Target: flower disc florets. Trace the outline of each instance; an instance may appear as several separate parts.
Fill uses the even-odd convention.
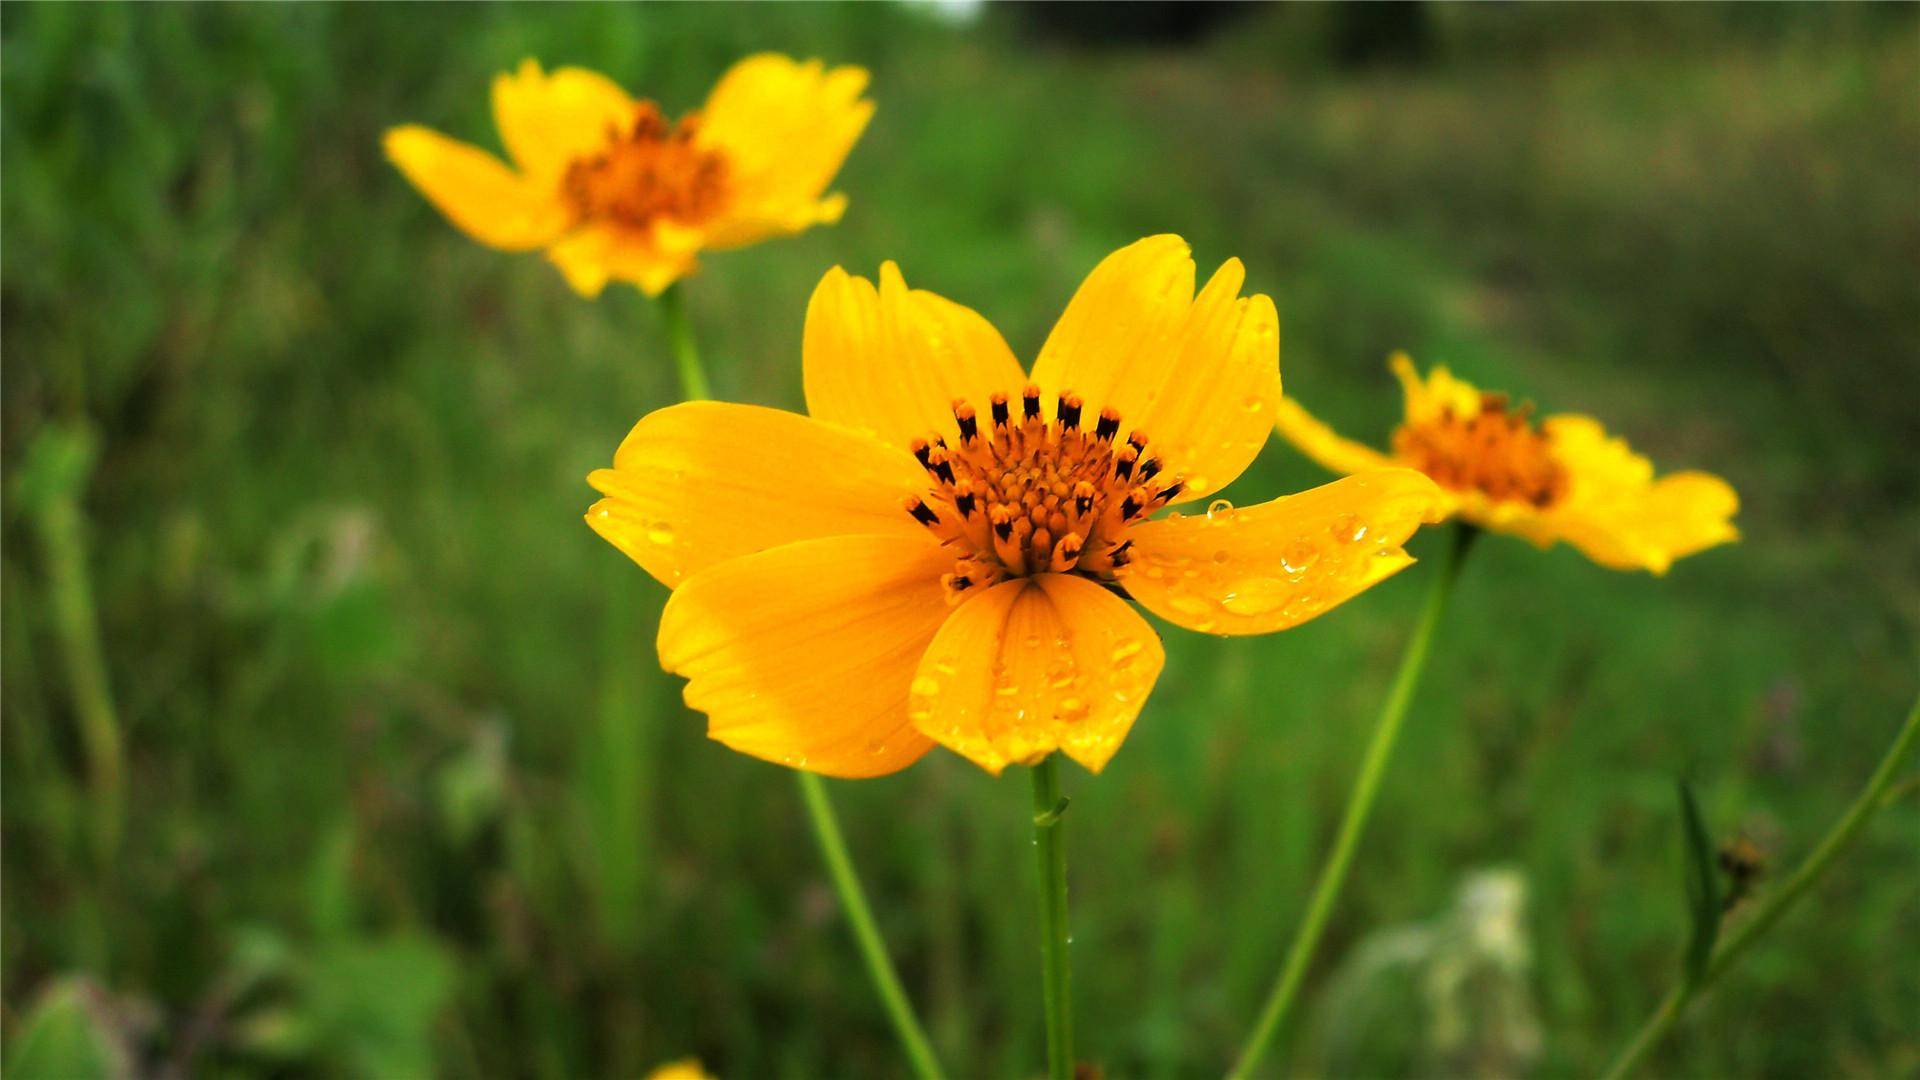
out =
[[[1478,411],[1462,416],[1450,405],[1444,405],[1430,418],[1404,423],[1393,436],[1395,454],[1445,487],[1455,490],[1475,490],[1496,501],[1521,501],[1540,509],[1554,504],[1566,493],[1566,472],[1552,455],[1550,443],[1531,421],[1529,406],[1513,410],[1504,394],[1486,393],[1480,396]]]
[[[910,448],[933,482],[928,493],[905,498],[906,512],[960,553],[953,571],[941,579],[951,603],[973,590],[1013,578],[1045,573],[1075,574],[1106,583],[1129,561],[1128,526],[1175,499],[1184,486],[1180,478],[1163,475],[1164,465],[1138,430],[1118,440],[1122,417],[1111,408],[1102,411],[1088,432],[1083,426],[1083,401],[1077,394],[1062,392],[1052,421],[1042,418],[1040,387],[1028,385],[1016,406],[1005,392],[991,395],[986,422],[966,399],[952,403],[960,441],[951,446],[941,437],[914,440]]]
[[[696,144],[699,116],[691,112],[676,123],[669,123],[653,102],[639,102],[634,120],[625,130],[609,126],[604,149],[571,162],[564,177],[564,194],[581,218],[610,221],[640,229],[659,218],[692,225],[710,218],[724,206],[729,171],[724,156]]]

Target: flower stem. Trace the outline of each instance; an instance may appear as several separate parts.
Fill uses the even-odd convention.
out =
[[[1062,815],[1067,801],[1061,797],[1057,763],[1059,755],[1055,752],[1032,768],[1033,821],[1040,891],[1039,898],[1042,929],[1043,994],[1048,1042],[1049,1080],[1070,1080],[1074,1069],[1069,948],[1071,940],[1067,921],[1067,884]]]
[[[814,836],[871,979],[913,1069],[914,1074],[924,1080],[938,1080],[944,1075],[893,967],[854,868],[823,780],[814,773],[794,770]],[[684,400],[710,400],[711,392],[685,308],[680,283],[673,284],[658,297],[659,308],[676,360]]]
[[[659,307],[675,357],[684,400],[709,400],[712,395],[685,309],[683,294],[679,282],[667,288],[658,298]]]
[[[90,429],[54,424],[44,429],[30,445],[8,496],[25,509],[40,545],[56,637],[63,655],[74,714],[77,719],[89,793],[93,852],[102,866],[111,866],[121,840],[125,799],[125,770],[122,732],[105,663],[88,561],[87,524],[81,500],[97,461],[99,443]]]
[[[839,825],[820,776],[795,769],[801,793],[817,841],[871,979],[908,1058],[914,1074],[924,1080],[936,1080],[943,1076],[929,1041],[919,1023],[890,960],[846,848]]]
[[[1456,522],[1447,556],[1431,585],[1424,610],[1409,642],[1354,784],[1333,849],[1322,869],[1305,915],[1296,933],[1285,961],[1252,1032],[1227,1076],[1235,1080],[1249,1076],[1281,1031],[1345,881],[1410,704],[1427,661],[1435,631],[1447,607],[1466,552],[1479,531],[1473,526]]]
[[[1604,1075],[1610,1080],[1627,1077],[1678,1021],[1692,1001],[1722,974],[1803,895],[1822,878],[1831,865],[1855,843],[1868,821],[1896,795],[1895,779],[1920,741],[1920,700],[1915,702],[1894,742],[1851,807],[1796,871],[1743,921],[1738,929],[1719,943],[1700,978],[1690,985],[1684,980],[1677,984]]]

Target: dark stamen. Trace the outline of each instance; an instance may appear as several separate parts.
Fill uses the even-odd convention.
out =
[[[929,467],[929,458],[931,451],[931,445],[925,439],[915,438],[910,444],[910,450],[923,467]]]
[[[1008,396],[1003,392],[995,392],[990,400],[992,419],[993,424],[996,428],[1005,427],[1009,421]]]
[[[906,507],[911,516],[917,521],[926,526],[932,526],[939,521],[937,514],[920,499],[914,498],[910,504]]]
[[[1029,385],[1023,392],[1023,414],[1026,419],[1035,420],[1040,417],[1040,392],[1037,386]]]
[[[1070,430],[1077,429],[1080,421],[1082,406],[1082,400],[1076,395],[1064,395],[1057,401],[1057,419],[1064,428]]]
[[[1163,466],[1159,459],[1155,458],[1146,460],[1139,465],[1138,478],[1140,482],[1145,482],[1151,479],[1160,472]]]
[[[1110,407],[1102,410],[1096,426],[1096,437],[1103,441],[1110,441],[1117,432],[1119,421],[1119,413]]]
[[[963,444],[970,443],[977,437],[977,421],[975,411],[971,405],[963,400],[954,402],[953,412],[959,428],[960,437]]]

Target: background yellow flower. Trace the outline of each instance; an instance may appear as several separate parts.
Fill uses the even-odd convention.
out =
[[[1739,538],[1731,519],[1739,507],[1736,493],[1722,478],[1703,472],[1681,472],[1656,479],[1652,465],[1590,417],[1568,414],[1549,416],[1536,425],[1526,409],[1513,409],[1504,395],[1485,393],[1438,366],[1423,380],[1405,355],[1395,354],[1390,365],[1405,391],[1405,413],[1388,453],[1342,438],[1290,398],[1278,410],[1277,429],[1303,451],[1330,469],[1347,472],[1401,465],[1421,469],[1446,489],[1449,512],[1483,527],[1524,537],[1543,547],[1565,540],[1605,567],[1665,574],[1674,559]]]
[[[385,136],[385,151],[398,168],[456,225],[484,244],[509,251],[543,249],[581,295],[596,296],[608,281],[630,281],[652,296],[696,269],[699,251],[737,247],[840,219],[846,196],[822,194],[873,114],[873,103],[860,97],[869,79],[862,67],[836,67],[765,53],[743,59],[725,74],[700,110],[670,122],[653,102],[634,99],[606,76],[569,66],[546,73],[533,58],[494,79],[493,116],[514,167],[480,149],[416,124],[393,128]]]

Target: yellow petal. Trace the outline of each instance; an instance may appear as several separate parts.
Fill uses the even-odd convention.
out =
[[[1145,523],[1132,528],[1134,559],[1121,572],[1121,582],[1133,598],[1157,615],[1196,631],[1232,635],[1263,633],[1291,627],[1335,607],[1413,562],[1401,546],[1423,521],[1437,521],[1445,504],[1441,490],[1427,476],[1411,469],[1387,469],[1347,477],[1305,492],[1245,508]]]
[[[571,286],[584,297],[595,298],[610,280],[633,283],[649,296],[657,296],[671,284],[697,270],[698,234],[658,226],[646,232],[609,223],[597,222],[583,226],[549,248],[548,257],[562,272]]]
[[[860,430],[903,450],[912,439],[940,433],[952,442],[958,434],[951,407],[956,398],[968,398],[982,416],[988,412],[988,396],[996,391],[1017,395],[1025,380],[1021,368],[997,330],[976,312],[924,290],[909,290],[896,266],[889,261],[881,266],[879,287],[836,267],[827,273],[815,290],[808,306],[803,345],[804,388],[809,413],[816,418]]]
[[[1085,578],[1050,574],[1002,583],[964,602],[943,625],[926,651],[911,686],[910,715],[923,733],[997,775],[1008,764],[1032,764],[1058,748],[1093,772],[1100,771],[1120,745],[1142,707],[1164,662],[1164,651],[1154,630],[1125,602]]]
[[[952,567],[953,554],[920,537],[844,536],[798,542],[725,562],[690,578],[671,595],[660,620],[659,653],[665,670],[686,677],[685,704],[709,717],[709,736],[742,753],[828,775],[858,777],[892,773],[916,760],[932,745],[907,718],[907,696],[918,660],[949,612],[938,577]]]
[[[1237,259],[1223,264],[1197,298],[1192,294],[1196,271],[1187,244],[1175,235],[1147,237],[1107,257],[1085,280],[1050,335],[1034,367],[1033,378],[1049,395],[1072,390],[1085,398],[1085,415],[1093,416],[1108,405],[1119,411],[1123,431],[1142,430],[1171,473],[1184,477],[1184,498],[1204,497],[1231,482],[1253,460],[1271,431],[1280,394],[1278,317],[1271,300],[1264,295],[1238,296],[1245,272]]]
[[[389,129],[383,141],[386,154],[402,172],[451,222],[481,243],[504,250],[530,250],[549,243],[570,225],[570,213],[552,192],[513,172],[494,156],[478,148],[415,124]]]
[[[695,1058],[688,1058],[657,1067],[647,1075],[646,1080],[715,1080]]]
[[[869,78],[863,68],[848,66],[826,69],[818,59],[801,63],[775,53],[750,56],[734,65],[712,91],[699,119],[698,137],[702,145],[722,151],[727,158],[729,201],[724,217],[708,226],[709,242],[714,247],[736,247],[772,235],[795,232],[814,224],[837,220],[845,206],[843,196],[821,197],[872,116],[873,102],[860,98]]]
[[[739,556],[804,539],[853,534],[895,535],[931,544],[931,536],[902,509],[902,498],[925,487],[926,477],[910,454],[792,413],[761,407],[715,402],[687,402],[642,417],[619,447],[612,469],[597,470],[587,478],[605,497],[589,509],[586,520],[594,529],[662,582],[672,587],[691,574]]]
[[[1410,423],[1422,423],[1433,419],[1445,410],[1457,417],[1467,418],[1479,415],[1482,391],[1472,384],[1453,376],[1445,365],[1436,365],[1424,379],[1418,374],[1406,353],[1400,351],[1389,359],[1390,368],[1402,384],[1406,419]]]
[[[1276,426],[1281,435],[1307,456],[1329,470],[1350,474],[1376,469],[1395,467],[1398,463],[1390,456],[1364,444],[1341,437],[1326,424],[1314,417],[1289,396],[1278,402]]]
[[[1611,568],[1665,573],[1674,559],[1739,538],[1731,519],[1738,510],[1738,496],[1724,480],[1703,472],[1683,472],[1655,480],[1651,461],[1633,452],[1624,439],[1609,436],[1595,419],[1574,415],[1549,417],[1542,426],[1552,443],[1555,460],[1568,472],[1568,491],[1563,500],[1548,511],[1542,524],[1549,534],[1573,544],[1598,563]]]
[[[525,59],[516,73],[497,74],[491,89],[495,121],[508,152],[527,175],[556,189],[569,164],[576,158],[602,149],[608,142],[610,130],[624,130],[635,119],[636,103],[624,90],[601,74],[575,67],[562,67],[546,75],[534,59]]]

